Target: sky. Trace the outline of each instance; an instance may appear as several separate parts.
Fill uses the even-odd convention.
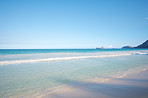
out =
[[[136,46],[142,43],[148,39],[148,0],[0,0],[0,49],[52,49],[75,48],[94,48],[98,47],[113,48],[120,48],[126,45]]]

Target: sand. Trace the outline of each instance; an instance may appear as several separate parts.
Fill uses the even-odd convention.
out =
[[[55,93],[45,96],[43,97],[46,98],[148,98],[148,71],[144,71],[146,72],[137,73],[139,74],[129,76],[122,78],[115,79],[111,80],[101,83],[86,83],[88,84],[83,86],[77,87],[75,86],[77,85],[70,85],[73,89],[61,92]],[[77,84],[76,81],[71,81],[74,83],[72,84]]]

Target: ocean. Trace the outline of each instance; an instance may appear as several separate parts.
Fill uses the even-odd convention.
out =
[[[110,79],[119,78],[134,74],[148,70],[148,49],[0,49],[0,98],[7,98],[12,97],[10,98],[23,97],[43,97],[47,95],[63,91],[68,87],[74,87],[85,86],[89,82],[95,82],[100,83]]]

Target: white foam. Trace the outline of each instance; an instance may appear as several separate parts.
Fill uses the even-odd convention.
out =
[[[81,55],[75,56],[71,56],[65,57],[61,56],[63,57],[56,57],[44,58],[28,59],[14,60],[8,60],[0,61],[0,65],[15,64],[26,63],[41,62],[45,62],[56,61],[65,60],[80,59],[95,58],[99,58],[110,57],[123,56],[132,55],[143,54],[147,54],[147,52],[132,51],[128,51],[130,52],[116,52],[104,53],[100,53],[93,55],[85,55],[79,56]]]

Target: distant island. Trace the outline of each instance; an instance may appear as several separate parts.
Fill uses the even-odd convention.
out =
[[[129,46],[125,46],[121,48],[123,49],[131,49],[135,48],[133,49],[138,48],[148,48],[148,40],[146,41],[140,45],[139,45],[135,47]]]
[[[124,46],[120,49],[135,49],[138,48],[136,49],[141,48],[148,48],[148,40],[145,41],[145,42],[135,47],[131,46]],[[104,49],[104,47],[98,47],[95,49]],[[112,47],[111,49],[113,49]]]
[[[124,49],[131,49],[135,47],[130,46],[125,46],[121,48]]]
[[[95,49],[104,49],[104,47],[98,47]]]

